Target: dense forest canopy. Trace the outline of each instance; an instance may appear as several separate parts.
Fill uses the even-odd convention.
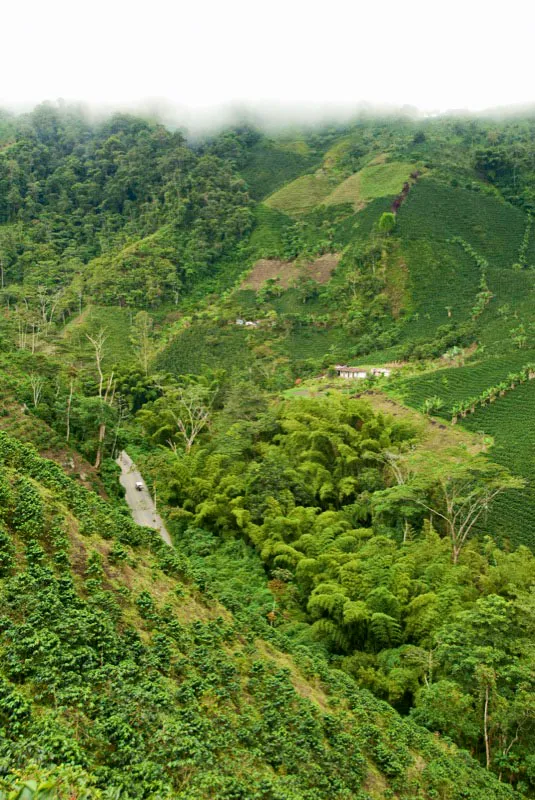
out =
[[[251,227],[251,216],[246,186],[232,168],[232,164],[211,154],[195,155],[179,132],[171,133],[161,126],[121,114],[98,125],[91,125],[82,117],[44,105],[18,123],[12,141],[5,145],[0,156],[0,219],[2,223],[3,283],[42,284],[48,289],[77,287],[87,281],[92,298],[111,304],[152,305],[179,295],[183,283],[206,270]]]
[[[532,521],[535,507],[534,432],[527,422],[535,411],[535,237],[531,220],[535,209],[534,118],[361,116],[342,124],[297,127],[268,134],[246,123],[194,139],[154,121],[123,113],[96,121],[76,108],[46,104],[25,115],[0,114],[0,595],[0,798],[163,798],[237,800],[376,800],[380,798],[506,798],[535,796],[535,560]],[[131,521],[114,458],[125,448],[136,461],[171,535],[173,548]],[[337,376],[353,364],[358,381]]]

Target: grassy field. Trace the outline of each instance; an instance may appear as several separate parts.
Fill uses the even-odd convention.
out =
[[[369,201],[377,198],[397,195],[401,190],[404,182],[408,180],[411,172],[415,169],[415,165],[405,162],[393,162],[389,163],[372,165],[368,166],[346,179],[327,196],[324,201],[326,205],[333,205],[345,203],[351,203],[355,209],[363,208]]]
[[[336,166],[340,158],[350,151],[352,146],[358,142],[358,137],[354,135],[349,135],[343,137],[330,147],[325,154],[323,161],[323,164],[326,169],[332,169]]]
[[[308,212],[321,203],[332,191],[333,183],[329,176],[321,172],[308,175],[304,175],[284,186],[266,199],[265,203],[268,207],[276,209],[287,214],[297,216]]]

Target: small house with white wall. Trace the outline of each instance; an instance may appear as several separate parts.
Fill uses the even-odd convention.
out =
[[[368,375],[367,371],[359,367],[352,367],[344,365],[336,365],[335,370],[338,376],[343,378],[350,379],[366,379]]]

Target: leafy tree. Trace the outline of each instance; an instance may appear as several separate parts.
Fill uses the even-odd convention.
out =
[[[153,328],[153,323],[152,319],[146,311],[141,311],[136,314],[131,330],[130,337],[137,357],[145,375],[148,375],[150,362],[154,353]]]
[[[387,234],[391,233],[394,229],[396,225],[396,219],[395,215],[391,212],[383,212],[379,220],[378,225],[378,230],[382,233]]]
[[[418,455],[414,460],[416,478],[409,492],[423,490],[429,495],[425,500],[415,494],[414,499],[419,505],[434,516],[441,520],[451,544],[453,563],[457,563],[461,550],[496,497],[507,490],[524,487],[523,479],[513,476],[504,468],[490,462],[482,455],[468,457],[465,452],[452,452],[450,459],[445,461],[433,458],[426,454],[425,459]]]
[[[186,454],[188,454],[200,433],[210,424],[211,414],[211,408],[214,398],[213,394],[199,383],[183,387],[175,387],[165,390],[163,396],[149,404],[139,412],[138,416],[143,426],[153,441],[162,444],[168,444],[175,452],[179,441],[184,445]]]

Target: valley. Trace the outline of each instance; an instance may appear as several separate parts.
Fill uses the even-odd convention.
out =
[[[0,116],[0,797],[31,799],[216,800],[478,800],[535,797],[535,538],[535,379],[534,118],[442,115],[434,118],[356,116],[353,121],[267,132],[245,123],[195,138],[143,117],[119,113],[96,122],[77,109],[44,104],[27,114]],[[339,377],[353,367],[360,378]]]

